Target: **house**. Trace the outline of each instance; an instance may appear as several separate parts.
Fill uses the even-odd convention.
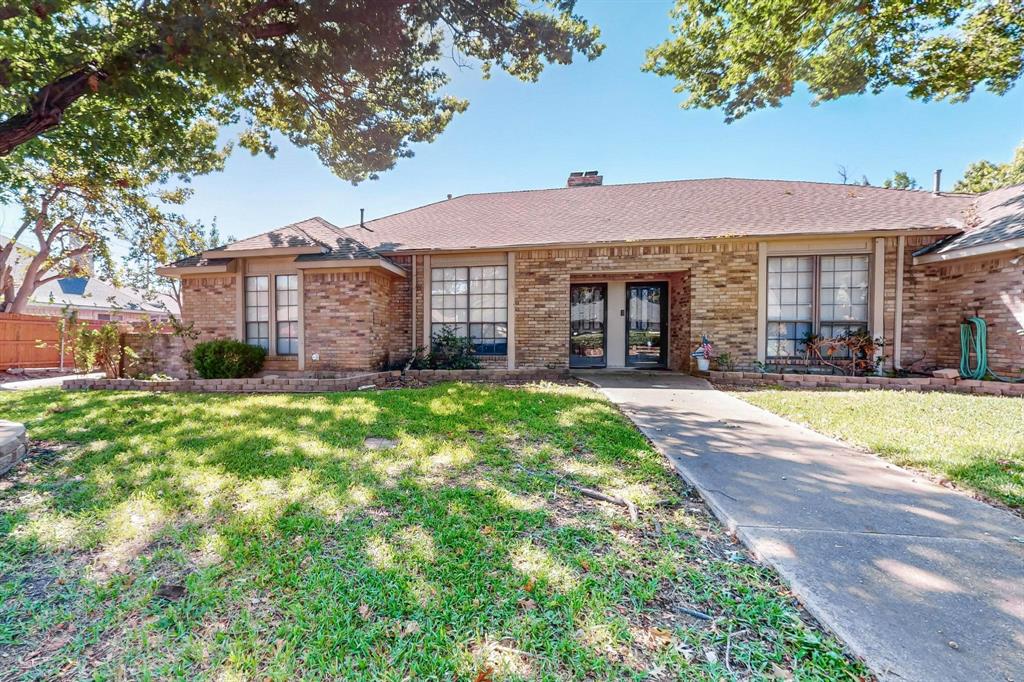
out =
[[[740,367],[808,365],[800,340],[810,332],[829,336],[863,327],[884,340],[887,367],[923,369],[958,366],[961,318],[975,314],[988,321],[990,366],[1006,373],[1024,367],[1024,186],[979,195],[903,190],[822,183],[730,178],[604,185],[600,174],[572,173],[565,188],[464,195],[344,228],[313,217],[159,268],[160,274],[182,278],[183,319],[194,322],[204,338],[234,338],[267,348],[272,369],[301,371],[373,369],[405,359],[445,326],[472,339],[484,367],[662,367],[686,371],[703,332]]]
[[[171,314],[178,315],[180,310],[174,297],[165,295],[147,295],[129,288],[118,287],[95,276],[92,257],[87,254],[77,258],[79,276],[50,279],[41,284],[32,292],[24,313],[29,315],[52,316],[61,316],[73,310],[80,320],[110,321],[139,323],[148,321],[157,322],[167,321]],[[11,263],[12,276],[16,282],[22,281],[26,267],[37,251],[17,243]],[[0,237],[0,249],[8,243],[4,238]]]

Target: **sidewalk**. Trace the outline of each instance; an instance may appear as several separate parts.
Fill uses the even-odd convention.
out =
[[[1024,519],[957,493],[718,391],[701,379],[663,372],[579,373],[594,383],[634,421],[707,501],[715,513],[754,553],[781,574],[809,611],[868,663],[881,679],[929,682],[935,680],[1024,681]]]
[[[86,379],[101,378],[105,375],[100,371],[99,373],[79,374],[72,374],[33,379],[29,378],[25,379],[0,382],[0,391],[5,391],[26,390],[38,388],[59,388],[64,381],[74,379]]]

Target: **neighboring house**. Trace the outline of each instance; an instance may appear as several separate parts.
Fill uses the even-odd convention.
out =
[[[70,310],[75,311],[80,320],[143,322],[149,320],[155,322],[167,321],[170,314],[178,315],[180,311],[174,297],[166,295],[147,296],[135,290],[117,287],[94,276],[92,258],[87,255],[80,257],[80,268],[87,276],[61,278],[43,283],[32,292],[28,305],[23,312],[30,315],[59,316]],[[13,259],[13,276],[16,282],[21,282],[25,268],[36,252],[19,244]],[[0,236],[0,248],[8,242]]]
[[[705,333],[741,367],[806,364],[800,341],[809,331],[829,336],[862,326],[884,340],[888,366],[921,368],[958,365],[960,319],[976,314],[988,320],[990,364],[997,372],[1024,368],[1024,273],[1024,186],[978,196],[808,182],[717,179],[602,186],[600,175],[572,174],[568,188],[466,195],[344,228],[314,217],[159,268],[161,274],[182,278],[183,318],[194,322],[204,338],[234,338],[267,348],[273,369],[316,370],[371,369],[406,358],[445,325],[472,339],[484,366],[526,368],[578,366],[689,368],[690,354]]]
[[[75,310],[80,320],[135,322],[151,321],[156,322],[168,321],[170,314],[179,315],[178,307],[172,296],[145,297],[140,293],[130,289],[116,287],[95,277],[60,278],[39,286],[33,293],[29,304],[25,310],[25,314],[57,316],[68,310]]]

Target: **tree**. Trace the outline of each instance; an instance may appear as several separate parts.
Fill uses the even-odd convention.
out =
[[[36,143],[43,135],[58,149],[84,154],[111,143],[118,127],[133,126],[136,140],[157,147],[173,141],[182,133],[180,122],[202,118],[241,128],[240,144],[251,151],[272,153],[271,132],[283,133],[295,145],[311,148],[340,177],[356,182],[392,167],[398,158],[411,156],[410,143],[432,141],[468,103],[440,93],[449,80],[438,64],[446,48],[480,62],[486,76],[496,66],[523,80],[535,80],[547,63],[570,63],[578,52],[593,60],[602,50],[597,30],[572,12],[576,0],[550,0],[524,8],[515,0],[221,0],[217,2],[137,2],[133,0],[42,0],[0,5],[0,86],[0,111],[11,112],[0,123],[0,156]]]
[[[954,191],[978,193],[1024,183],[1024,141],[1016,148],[1012,160],[1006,163],[999,164],[984,160],[969,165],[964,174],[963,178],[954,185]]]
[[[50,142],[41,142],[46,160],[27,158],[20,154],[13,156],[17,163],[0,168],[0,202],[21,205],[22,217],[10,240],[0,250],[0,312],[23,312],[36,288],[50,281],[82,274],[80,256],[87,254],[99,259],[100,265],[109,276],[115,270],[110,260],[109,239],[120,238],[140,249],[163,243],[170,226],[185,224],[185,219],[169,209],[186,202],[190,192],[179,184],[193,176],[222,168],[230,148],[217,147],[217,127],[203,120],[195,123],[173,155],[163,148],[153,150],[138,144],[121,148],[121,159],[111,163],[93,157],[83,164],[73,155],[49,148]],[[19,242],[33,245],[31,250],[18,250]]]
[[[231,238],[222,240],[215,223],[208,227],[198,222],[186,220],[180,216],[175,216],[166,224],[166,230],[161,234],[154,234],[152,243],[133,243],[125,260],[125,269],[122,276],[126,284],[149,298],[156,299],[159,294],[167,294],[173,297],[180,311],[182,305],[180,279],[164,277],[156,273],[156,268],[161,265],[201,254],[205,250],[212,249],[235,240]]]
[[[882,186],[886,188],[897,189],[907,189],[911,190],[918,189],[919,185],[915,178],[911,177],[906,171],[894,171],[894,175],[890,178],[884,179]]]
[[[1024,0],[698,0],[676,0],[671,38],[650,50],[644,70],[677,79],[676,91],[688,93],[684,108],[723,108],[728,123],[756,110],[776,106],[793,94],[797,82],[805,84],[818,104],[851,94],[878,93],[890,86],[905,87],[912,99],[966,101],[978,86],[1000,95],[1006,93],[1024,73]]]

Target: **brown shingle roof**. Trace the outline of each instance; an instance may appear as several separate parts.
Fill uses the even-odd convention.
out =
[[[869,231],[960,227],[975,196],[946,194],[810,182],[721,178],[466,195],[366,222],[372,233],[353,226],[344,229],[374,250],[495,248],[509,246],[800,234],[836,234]]]

